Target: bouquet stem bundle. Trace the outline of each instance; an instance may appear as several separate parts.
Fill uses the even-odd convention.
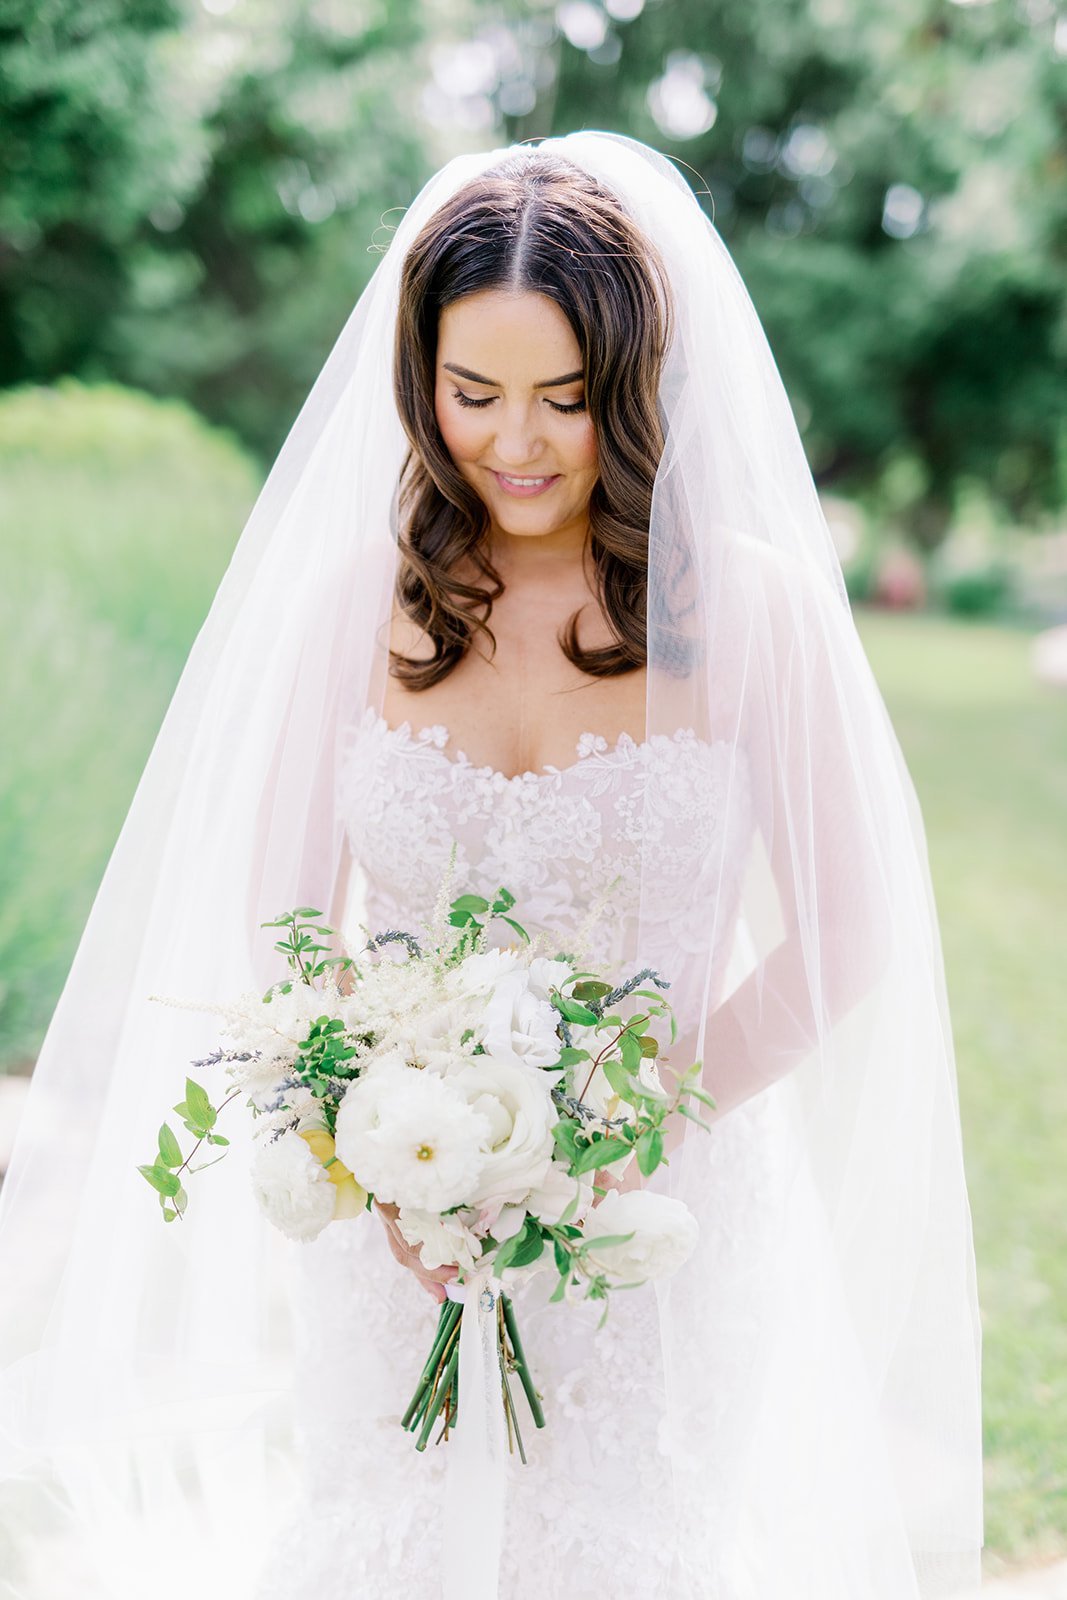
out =
[[[410,1432],[418,1431],[416,1449],[425,1450],[436,1420],[443,1414],[443,1423],[436,1442],[447,1439],[449,1430],[455,1425],[458,1411],[458,1369],[459,1343],[463,1303],[446,1298],[442,1305],[432,1346],[415,1391],[402,1418],[402,1425]],[[495,1333],[504,1409],[507,1422],[509,1450],[513,1452],[517,1443],[521,1461],[527,1463],[508,1375],[517,1372],[536,1427],[546,1426],[540,1395],[535,1387],[519,1333],[513,1303],[503,1291],[494,1297],[492,1289],[484,1287],[481,1294],[489,1297],[485,1309],[492,1309],[492,1299],[496,1301]]]

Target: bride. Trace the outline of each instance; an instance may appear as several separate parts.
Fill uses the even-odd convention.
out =
[[[269,1600],[495,1599],[922,1600],[976,1585],[981,1542],[980,1343],[951,1036],[920,810],[863,652],[787,398],[749,298],[717,233],[668,161],[633,140],[588,132],[452,161],[419,194],[331,354],[258,500],[166,716],[44,1045],[0,1208],[0,1278],[13,1292],[0,1346],[0,1485],[17,1600],[64,1594],[55,1561],[73,1561],[84,1597],[159,1591],[178,1593],[211,1560],[227,1595]],[[700,1223],[698,1250],[675,1277],[616,1296],[602,1328],[599,1307],[549,1305],[550,1273],[529,1278],[514,1298],[548,1422],[507,1465],[502,1528],[483,1527],[480,1552],[445,1514],[452,1442],[417,1454],[400,1424],[450,1276],[390,1205],[329,1226],[309,1245],[273,1238],[248,1197],[246,1127],[176,1229],[162,1229],[133,1169],[188,1060],[207,1068],[212,1035],[202,1016],[149,1004],[152,992],[220,1001],[280,976],[267,921],[295,905],[323,906],[350,949],[368,928],[415,928],[428,914],[452,849],[463,891],[512,890],[523,925],[583,940],[590,964],[623,976],[649,965],[667,978],[680,1032],[672,1063],[701,1060],[711,1129],[685,1124],[655,1174],[600,1172],[600,1189],[644,1183],[684,1199]]]

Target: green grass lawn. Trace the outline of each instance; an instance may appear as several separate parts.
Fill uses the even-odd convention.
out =
[[[887,702],[922,804],[943,940],[959,1074],[966,1165],[974,1219],[983,1328],[986,1465],[986,1569],[989,1575],[1067,1552],[1067,987],[1064,981],[1067,917],[1067,695],[1035,684],[1028,669],[1029,635],[996,626],[924,616],[896,616],[856,609],[857,624]]]

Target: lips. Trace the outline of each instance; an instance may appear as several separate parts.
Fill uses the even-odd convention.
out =
[[[559,480],[559,474],[537,476],[521,475],[507,475],[494,470],[493,475],[501,491],[511,497],[526,498],[545,493]]]

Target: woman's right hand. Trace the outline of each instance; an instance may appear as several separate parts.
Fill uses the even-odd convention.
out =
[[[459,1268],[455,1265],[443,1266],[433,1269],[426,1268],[422,1262],[419,1247],[411,1247],[404,1238],[397,1224],[399,1208],[391,1203],[383,1203],[375,1199],[374,1204],[385,1225],[390,1249],[400,1264],[410,1269],[419,1281],[439,1304],[446,1298],[444,1284],[457,1276]]]

